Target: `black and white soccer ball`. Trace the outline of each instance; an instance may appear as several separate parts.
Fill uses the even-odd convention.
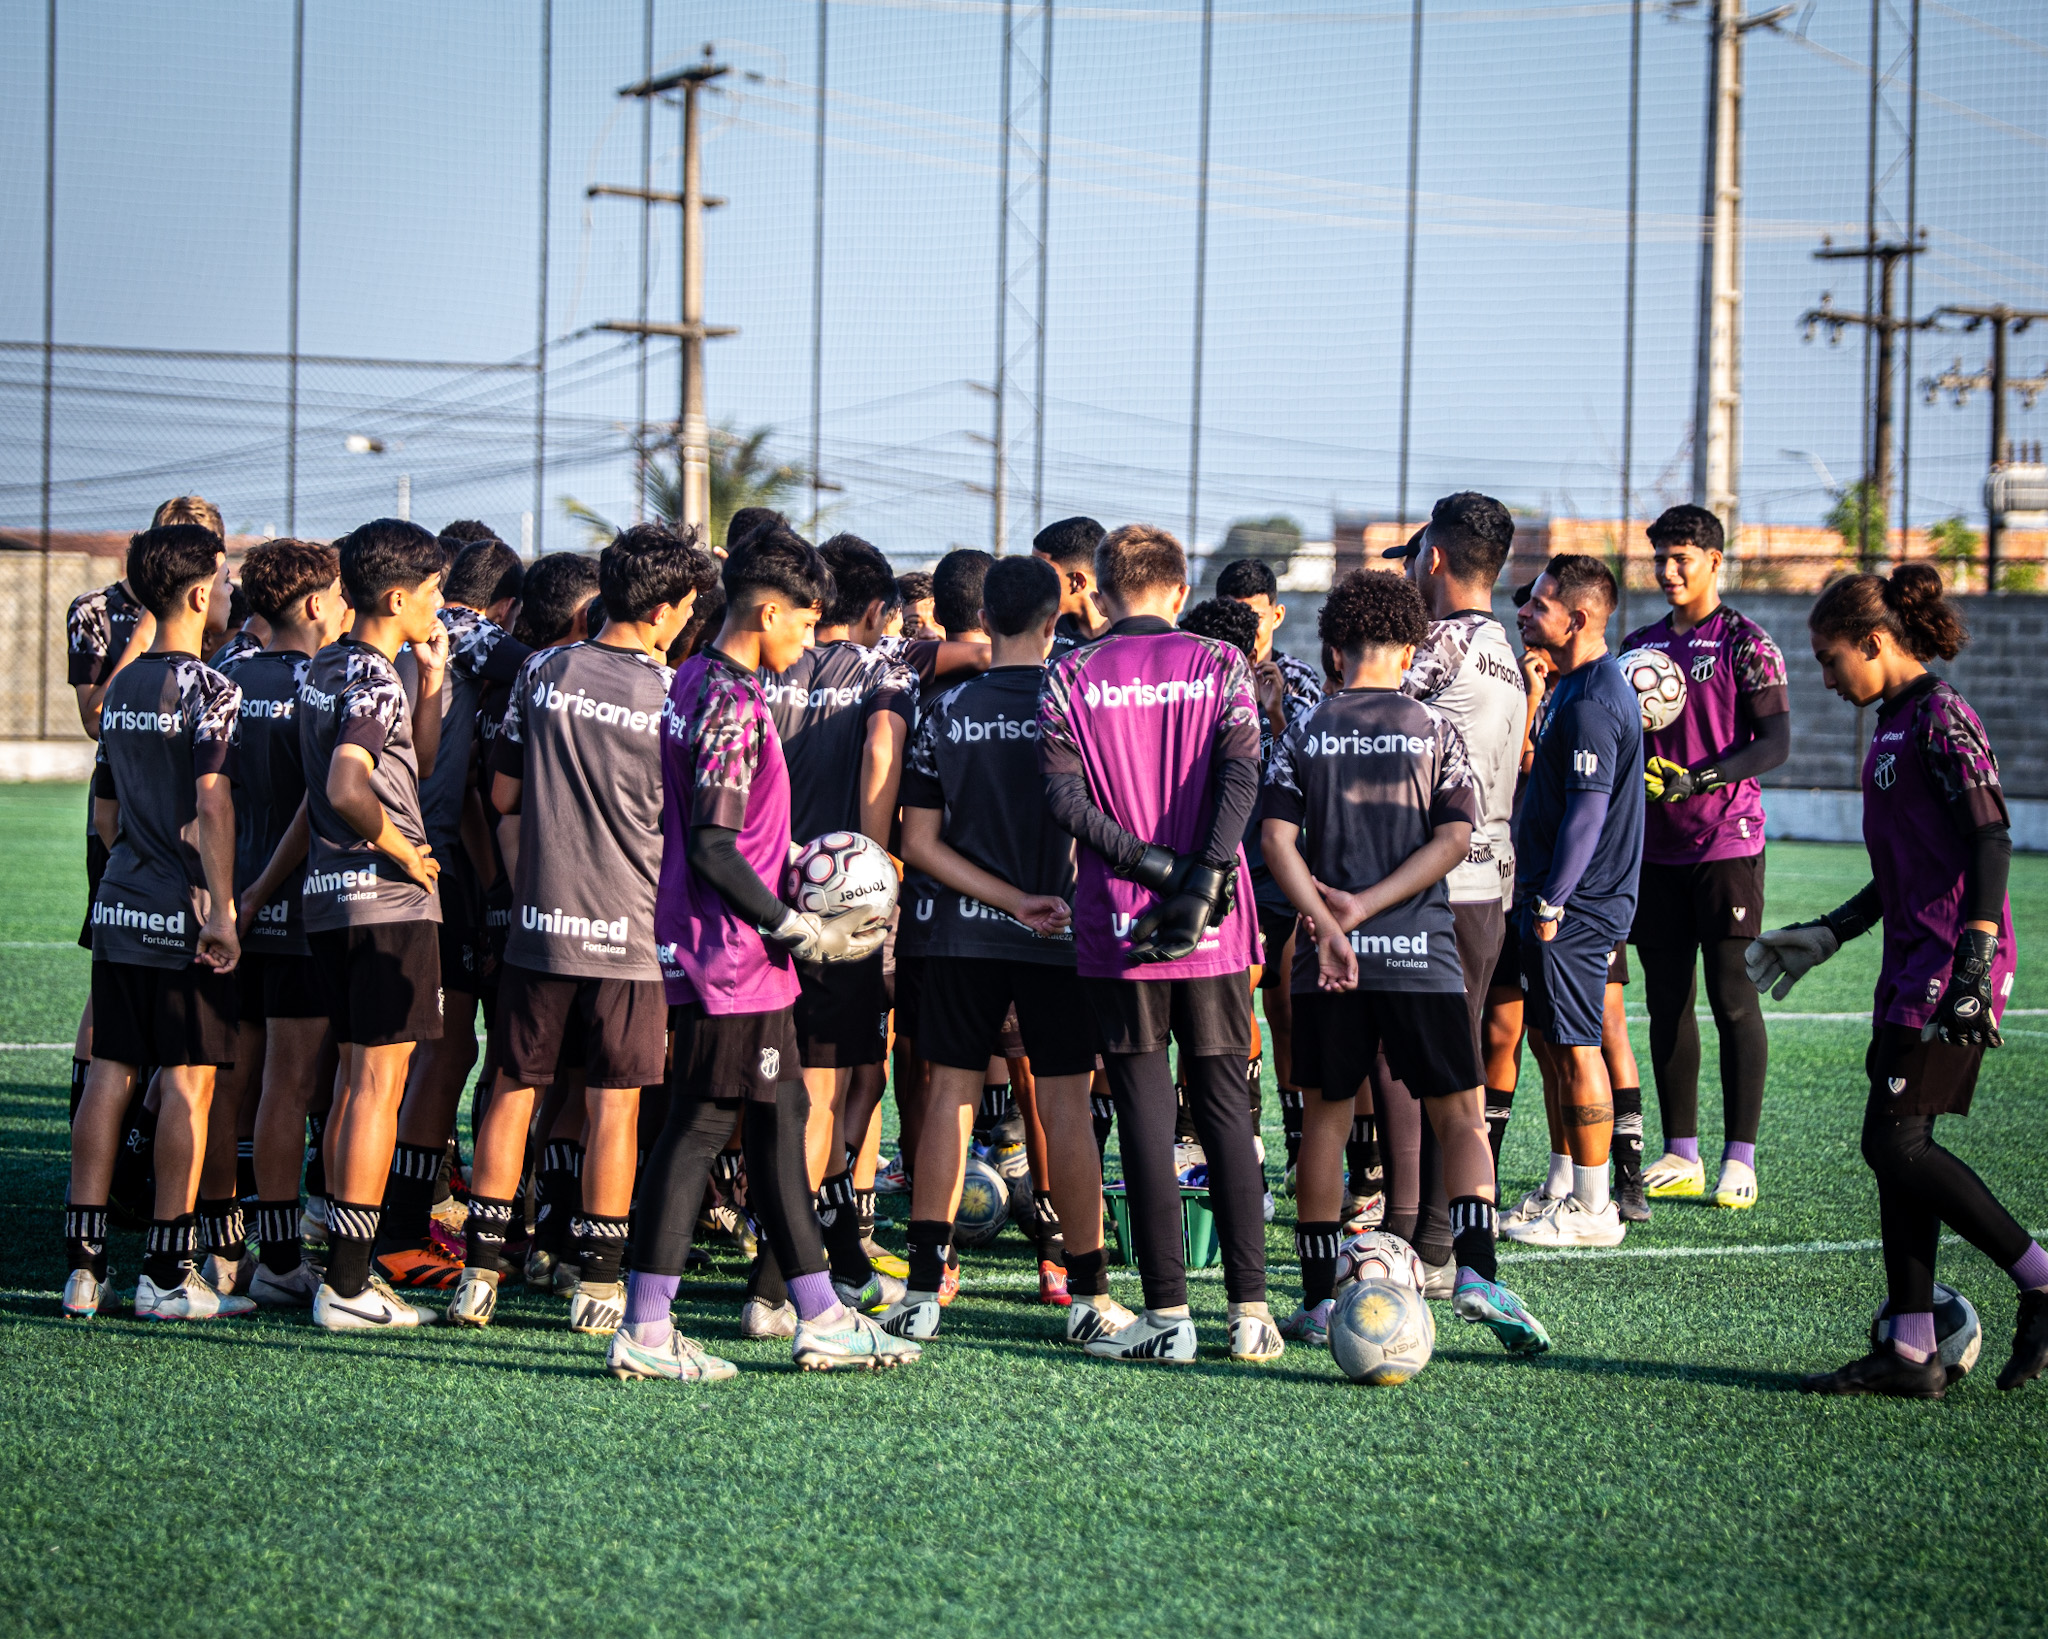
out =
[[[1335,1275],[1335,1290],[1341,1292],[1352,1283],[1363,1280],[1378,1280],[1406,1286],[1419,1292],[1425,1286],[1426,1274],[1417,1255],[1408,1242],[1392,1233],[1374,1230],[1355,1235],[1343,1243],[1338,1252]]]
[[[1663,651],[1654,649],[1635,649],[1623,654],[1618,662],[1623,673],[1638,696],[1643,729],[1648,733],[1668,727],[1683,709],[1686,698],[1686,682],[1677,664]]]
[[[1948,1382],[1952,1384],[1968,1374],[1978,1360],[1982,1343],[1980,1319],[1973,1306],[1961,1293],[1943,1283],[1935,1282],[1933,1304],[1938,1356],[1946,1369]],[[1870,1340],[1874,1347],[1891,1336],[1892,1324],[1888,1301],[1871,1321]]]
[[[1010,1192],[1007,1180],[989,1160],[971,1154],[966,1161],[960,1205],[954,1222],[954,1241],[957,1246],[968,1248],[982,1247],[994,1241],[1008,1220],[1010,1212]]]
[[[1328,1340],[1333,1358],[1351,1381],[1369,1386],[1395,1386],[1406,1382],[1426,1367],[1434,1353],[1435,1321],[1419,1290],[1399,1282],[1373,1279],[1356,1281],[1337,1296],[1329,1321]]]
[[[882,846],[861,833],[838,831],[825,834],[800,848],[789,863],[783,897],[798,910],[829,920],[852,918],[858,930],[886,924],[897,903],[899,881],[893,861]]]

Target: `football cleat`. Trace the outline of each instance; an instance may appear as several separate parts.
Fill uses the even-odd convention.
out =
[[[1457,1265],[1454,1257],[1439,1264],[1431,1264],[1425,1260],[1418,1258],[1424,1273],[1424,1280],[1420,1289],[1422,1295],[1427,1301],[1447,1302],[1455,1295]]]
[[[662,1342],[652,1345],[639,1344],[622,1325],[613,1332],[604,1365],[607,1372],[619,1380],[652,1379],[689,1383],[724,1381],[737,1375],[736,1365],[708,1353],[700,1344],[672,1329]]]
[[[1705,1194],[1705,1176],[1704,1161],[1688,1161],[1681,1156],[1667,1152],[1645,1170],[1643,1177],[1644,1193],[1650,1199],[1681,1198],[1697,1198]]]
[[[803,1371],[844,1369],[879,1370],[916,1362],[922,1354],[918,1344],[884,1330],[873,1318],[841,1305],[837,1318],[828,1323],[798,1320],[793,1339],[792,1358]]]
[[[834,1279],[833,1286],[836,1296],[843,1305],[863,1312],[876,1312],[901,1302],[907,1289],[903,1280],[872,1270],[867,1282],[859,1287]]]
[[[445,1312],[448,1323],[461,1327],[485,1328],[494,1316],[499,1290],[500,1277],[497,1271],[471,1267],[465,1268]]]
[[[1072,1303],[1068,1313],[1065,1339],[1070,1344],[1083,1345],[1121,1330],[1135,1322],[1136,1315],[1112,1299],[1105,1299],[1099,1308],[1092,1300],[1083,1299]]]
[[[524,1284],[530,1289],[546,1293],[553,1293],[557,1263],[556,1255],[548,1249],[535,1245],[527,1251],[523,1268]]]
[[[374,1270],[395,1289],[408,1290],[450,1291],[458,1284],[464,1272],[464,1265],[437,1245],[429,1244],[424,1246],[404,1248],[380,1254],[374,1260]]]
[[[870,1236],[864,1236],[861,1242],[862,1249],[873,1269],[882,1274],[900,1280],[906,1280],[909,1270],[908,1262],[899,1255],[890,1252]]]
[[[1529,1222],[1551,1210],[1563,1197],[1549,1195],[1541,1187],[1526,1193],[1514,1209],[1500,1216],[1499,1227],[1504,1233],[1510,1226]]]
[[[1652,1213],[1645,1194],[1643,1179],[1639,1173],[1626,1177],[1617,1177],[1614,1187],[1613,1196],[1619,1216],[1624,1223],[1646,1223],[1651,1221]]]
[[[1551,1339],[1542,1324],[1527,1311],[1517,1296],[1497,1281],[1474,1276],[1459,1283],[1453,1301],[1453,1310],[1463,1321],[1488,1327],[1511,1354],[1532,1356],[1549,1350]]]
[[[748,1297],[743,1305],[740,1317],[740,1336],[749,1339],[786,1339],[794,1336],[798,1324],[794,1306],[787,1301],[775,1306],[758,1297]]]
[[[1269,1317],[1262,1315],[1242,1314],[1228,1321],[1229,1357],[1233,1362],[1244,1364],[1263,1364],[1279,1358],[1285,1352],[1285,1342],[1279,1329]]]
[[[622,1280],[608,1283],[580,1282],[571,1302],[570,1327],[572,1331],[593,1335],[610,1336],[621,1328],[625,1303],[625,1287]]]
[[[1383,1191],[1368,1196],[1352,1196],[1346,1203],[1343,1231],[1346,1236],[1356,1235],[1377,1228],[1383,1223],[1385,1215],[1385,1196]]]
[[[168,1288],[158,1287],[146,1272],[138,1280],[133,1311],[138,1319],[158,1321],[182,1321],[243,1316],[252,1312],[256,1306],[250,1299],[221,1293],[206,1283],[196,1268],[186,1267],[181,1282]]]
[[[578,1265],[565,1259],[557,1259],[553,1268],[551,1287],[552,1295],[559,1298],[572,1299],[581,1281],[581,1271]]]
[[[467,1208],[452,1196],[436,1208],[430,1220],[429,1233],[431,1244],[459,1262],[467,1255],[466,1228]],[[443,1213],[442,1208],[454,1207],[459,1215]]]
[[[1899,1355],[1888,1339],[1868,1354],[1832,1372],[1813,1374],[1800,1379],[1801,1392],[1842,1396],[1878,1396],[1934,1400],[1942,1398],[1947,1386],[1947,1373],[1937,1353],[1921,1362],[1912,1362]]]
[[[328,1331],[404,1329],[432,1324],[433,1318],[430,1312],[404,1302],[383,1278],[373,1273],[364,1291],[352,1298],[344,1298],[323,1281],[313,1301],[313,1322]]]
[[[877,1169],[873,1184],[873,1191],[878,1195],[909,1195],[911,1191],[911,1177],[902,1154],[898,1153]]]
[[[330,1213],[327,1198],[315,1195],[307,1197],[302,1207],[300,1218],[300,1233],[302,1241],[318,1244],[325,1243],[329,1234]]]
[[[1740,1210],[1752,1208],[1758,1200],[1758,1183],[1755,1169],[1739,1160],[1723,1160],[1720,1176],[1712,1198],[1715,1207]]]
[[[1198,1168],[1202,1170],[1202,1176],[1206,1178],[1207,1161],[1205,1151],[1199,1143],[1192,1141],[1177,1141],[1174,1150],[1174,1166],[1177,1178],[1184,1184],[1188,1183]]]
[[[960,1265],[955,1261],[947,1264],[942,1271],[941,1283],[938,1300],[942,1306],[949,1306],[958,1295],[961,1285],[961,1274]]]
[[[1086,1347],[1090,1354],[1100,1358],[1142,1362],[1187,1363],[1196,1359],[1197,1335],[1191,1315],[1159,1316],[1147,1311],[1134,1317],[1128,1325],[1088,1341]]]
[[[96,1276],[91,1269],[75,1269],[70,1272],[63,1291],[61,1311],[65,1318],[88,1319],[96,1316],[103,1301],[112,1295],[112,1271],[111,1266],[104,1277]]]
[[[1296,1190],[1296,1166],[1290,1163],[1283,1178],[1280,1194],[1287,1198],[1293,1198]]]
[[[1612,1199],[1598,1211],[1590,1210],[1575,1194],[1556,1203],[1539,1217],[1503,1228],[1502,1233],[1519,1244],[1541,1248],[1608,1247],[1619,1245],[1625,1237],[1626,1228]]]
[[[1062,1264],[1041,1259],[1038,1268],[1038,1296],[1041,1303],[1054,1306],[1065,1307],[1070,1306],[1072,1301],[1067,1282],[1067,1272]]]
[[[210,1252],[200,1267],[202,1278],[217,1291],[226,1294],[247,1295],[255,1261],[252,1257],[229,1259]]]
[[[1323,1299],[1313,1306],[1301,1306],[1279,1326],[1280,1333],[1287,1341],[1324,1349],[1328,1346],[1329,1320],[1334,1307],[1334,1299]]]
[[[1997,1388],[2004,1391],[2016,1389],[2048,1369],[2048,1290],[2030,1289],[2020,1293],[2011,1357],[1996,1379]]]
[[[924,1296],[913,1300],[907,1296],[876,1317],[876,1323],[892,1335],[920,1342],[928,1340],[938,1334],[943,1311],[934,1296]]]
[[[285,1274],[277,1274],[259,1262],[251,1279],[248,1294],[259,1306],[306,1309],[312,1305],[321,1282],[320,1270],[310,1262],[302,1261]]]

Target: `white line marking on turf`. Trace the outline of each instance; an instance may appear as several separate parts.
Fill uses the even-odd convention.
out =
[[[0,949],[84,949],[73,940],[37,941],[0,941]]]
[[[54,1042],[52,1043],[0,1043],[0,1051],[20,1051],[24,1052],[45,1051],[71,1051],[76,1044],[71,1042]]]

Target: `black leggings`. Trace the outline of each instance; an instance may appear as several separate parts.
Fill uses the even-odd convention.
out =
[[[822,1272],[827,1262],[806,1165],[805,1132],[810,1097],[801,1081],[778,1083],[774,1104],[749,1099],[740,1113],[739,1101],[703,1099],[679,1094],[672,1100],[668,1119],[648,1159],[631,1267],[654,1276],[683,1274],[712,1165],[730,1137],[736,1112],[740,1119],[750,1207],[779,1268],[786,1276]]]
[[[1934,1274],[1941,1225],[1945,1223],[2002,1269],[2008,1269],[2027,1252],[2031,1239],[1969,1166],[1933,1140],[1934,1116],[1892,1116],[1874,1088],[1864,1121],[1860,1151],[1877,1178],[1888,1293],[1893,1313],[1918,1313],[1932,1310]]]
[[[1758,994],[1744,967],[1745,939],[1730,938],[1697,945],[1690,943],[1638,945],[1650,1022],[1650,1053],[1664,1140],[1697,1137],[1701,1040],[1695,1013],[1696,965],[1703,954],[1706,994],[1719,1036],[1725,1142],[1756,1142],[1768,1062],[1768,1042]]]
[[[1103,1055],[1116,1111],[1124,1176],[1146,1307],[1154,1310],[1186,1304],[1187,1292],[1181,1201],[1173,1154],[1177,1099],[1166,1048],[1143,1054]],[[1245,1090],[1246,1061],[1242,1055],[1183,1057],[1188,1110],[1208,1164],[1210,1206],[1215,1218],[1222,1253],[1226,1293],[1230,1302],[1264,1301],[1266,1294],[1263,1176],[1253,1148],[1253,1128]]]
[[[1440,1265],[1452,1256],[1452,1243],[1440,1145],[1421,1101],[1413,1097],[1407,1085],[1393,1076],[1383,1053],[1376,1060],[1371,1079],[1374,1107],[1378,1117],[1387,1182],[1387,1202],[1383,1228],[1409,1243],[1426,1262]]]

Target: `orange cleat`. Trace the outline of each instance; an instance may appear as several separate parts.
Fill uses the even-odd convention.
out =
[[[938,1302],[942,1307],[949,1306],[958,1294],[961,1282],[960,1269],[958,1263],[949,1263],[943,1270]]]
[[[438,1245],[430,1243],[426,1246],[402,1249],[378,1255],[374,1260],[375,1269],[396,1289],[451,1291],[461,1278],[464,1266],[461,1260],[452,1257]]]
[[[1067,1273],[1063,1265],[1042,1259],[1039,1264],[1039,1301],[1044,1304],[1061,1307],[1070,1307],[1072,1302],[1067,1283]]]

